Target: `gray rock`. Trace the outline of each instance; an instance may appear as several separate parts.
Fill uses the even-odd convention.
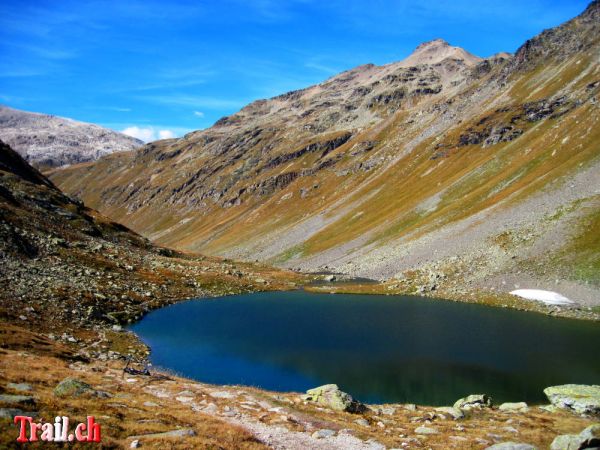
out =
[[[456,408],[467,410],[476,409],[488,408],[492,406],[492,398],[485,394],[473,394],[463,398],[457,400],[453,406]]]
[[[94,392],[91,386],[88,384],[79,380],[71,378],[66,378],[58,384],[54,390],[54,395],[60,397],[68,397],[66,396],[76,397],[83,394],[88,393]]]
[[[5,418],[12,419],[16,416],[23,415],[32,417],[38,413],[32,412],[26,412],[20,409],[14,408],[0,408],[0,418]]]
[[[507,412],[527,412],[529,408],[528,407],[527,403],[523,402],[512,403],[508,402],[507,403],[503,403],[499,406],[499,410]]]
[[[565,384],[567,385],[554,386],[544,389],[545,394],[554,406],[572,411],[578,414],[583,414],[600,415],[600,385],[587,385]]]
[[[301,399],[321,405],[334,410],[358,413],[359,412],[363,412],[366,408],[363,404],[353,399],[351,395],[340,390],[336,384],[329,384],[308,390],[306,394]]]
[[[367,420],[363,418],[360,418],[354,421],[354,423],[361,426],[368,426],[370,425],[368,421],[369,420]]]
[[[536,447],[529,444],[521,443],[507,442],[496,444],[486,448],[486,450],[537,450]]]
[[[439,407],[434,409],[436,411],[450,415],[454,420],[456,420],[464,418],[465,416],[462,410],[458,408],[454,407]]]
[[[215,392],[210,392],[209,395],[214,398],[223,399],[231,399],[235,397],[235,395],[227,391],[217,391]]]
[[[425,426],[421,426],[416,428],[414,431],[417,434],[428,435],[437,434],[439,433],[437,429],[430,427]]]
[[[380,410],[382,414],[387,415],[394,415],[396,411],[396,408],[389,406],[385,406],[387,407],[381,407]]]
[[[322,429],[314,432],[312,435],[313,438],[320,439],[327,438],[335,436],[336,432],[334,430],[328,429]]]
[[[550,447],[551,450],[582,450],[587,449],[600,448],[600,424],[596,424],[585,428],[579,435],[560,435],[555,438]]]
[[[0,403],[12,405],[35,405],[35,399],[31,396],[20,395],[16,395],[2,394],[0,397]]]
[[[218,412],[218,408],[216,404],[212,403],[211,403],[203,409],[204,412],[208,414],[215,414]]]
[[[26,383],[7,383],[7,388],[14,391],[25,392],[29,392],[33,390],[32,386]]]

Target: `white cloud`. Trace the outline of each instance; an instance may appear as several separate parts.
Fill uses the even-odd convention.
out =
[[[141,140],[147,143],[153,141],[160,139],[168,139],[175,138],[176,134],[172,131],[167,129],[158,130],[154,127],[146,127],[144,128],[136,126],[130,126],[121,131],[122,133],[136,138]]]
[[[158,132],[159,138],[160,139],[170,139],[175,137],[175,135],[172,131],[168,130],[161,130]]]
[[[199,111],[194,111],[194,115],[198,117],[202,118],[206,115],[203,112]]]
[[[155,140],[155,131],[151,128],[141,128],[136,126],[132,126],[124,129],[122,133],[127,135],[141,140],[145,142],[149,142]]]

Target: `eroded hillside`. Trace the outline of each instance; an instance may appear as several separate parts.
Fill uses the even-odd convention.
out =
[[[311,87],[253,103],[206,130],[191,133],[180,139],[152,143],[137,151],[111,155],[96,162],[54,172],[51,178],[63,189],[147,237],[165,245],[310,270],[326,269],[381,279],[419,278],[421,292],[444,288],[459,291],[476,287],[506,291],[518,286],[557,289],[578,301],[597,303],[599,248],[592,225],[597,223],[600,200],[600,137],[598,95],[600,88],[600,2],[594,1],[580,16],[525,43],[513,56],[502,54],[484,60],[439,40],[420,45],[407,60],[383,66],[363,65]]]

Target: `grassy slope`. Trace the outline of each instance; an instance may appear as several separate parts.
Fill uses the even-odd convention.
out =
[[[323,170],[312,176],[300,177],[283,189],[269,196],[247,196],[241,205],[225,208],[208,205],[206,209],[180,204],[164,208],[164,203],[150,198],[138,209],[125,207],[122,197],[112,198],[110,189],[101,197],[103,186],[123,188],[133,183],[149,190],[176,185],[205,164],[209,166],[215,162],[203,154],[192,154],[158,170],[150,156],[127,154],[112,155],[92,165],[72,167],[54,174],[52,178],[71,193],[82,193],[87,203],[162,244],[214,254],[230,252],[238,247],[250,249],[261,246],[261,239],[278,239],[289,227],[321,214],[332,222],[306,232],[303,238],[287,243],[279,255],[270,260],[281,263],[298,255],[311,256],[361,238],[377,245],[384,245],[391,239],[420,236],[499,204],[509,207],[597,160],[599,153],[600,132],[597,107],[588,102],[557,118],[549,118],[533,123],[519,123],[526,133],[513,141],[484,148],[480,145],[455,146],[460,135],[487,116],[492,124],[506,124],[524,103],[559,96],[565,87],[580,97],[589,95],[585,87],[599,78],[597,55],[589,53],[523,74],[515,75],[504,92],[484,103],[487,107],[459,123],[449,123],[441,133],[425,139],[401,158],[397,158],[424,129],[437,123],[435,118],[417,127],[410,124],[410,115],[403,109],[382,123],[362,131],[349,142],[332,152],[329,157],[340,156],[336,169],[348,168],[377,155],[392,161],[373,171],[356,171],[351,175],[337,176],[330,170]],[[315,164],[316,154],[309,154],[267,170],[261,178],[309,168]],[[349,156],[355,142],[370,139],[378,141],[378,145],[367,155]],[[224,180],[241,169],[243,162],[234,160],[219,173]],[[441,143],[451,149],[445,157],[433,159]],[[285,142],[279,151],[290,151],[306,143]],[[485,77],[458,96],[474,92],[487,81]],[[508,112],[497,112],[498,106],[509,106]],[[303,199],[299,194],[302,188],[307,193]],[[429,105],[425,99],[421,105],[425,110]],[[127,169],[134,166],[135,174]]]

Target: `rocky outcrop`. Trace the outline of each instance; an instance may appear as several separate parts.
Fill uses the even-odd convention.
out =
[[[508,403],[503,403],[497,408],[501,411],[510,412],[527,412],[529,409],[527,403],[523,402],[518,402],[514,403],[506,402]]]
[[[465,410],[488,408],[492,407],[492,398],[485,394],[473,394],[463,398],[456,401],[453,406],[458,409]]]
[[[302,396],[302,399],[308,402],[315,403],[334,410],[355,413],[359,413],[365,411],[366,407],[361,403],[353,399],[351,395],[340,390],[336,384],[328,384],[308,390],[306,394]]]
[[[544,393],[548,398],[551,404],[559,408],[569,410],[578,414],[595,415],[600,417],[600,385],[586,385],[568,384],[566,385],[554,386],[544,389]]]
[[[93,388],[88,384],[79,380],[71,378],[66,378],[58,384],[54,390],[54,395],[58,397],[77,397],[84,394],[94,392]]]
[[[595,449],[600,448],[600,424],[595,424],[586,428],[580,433],[576,435],[561,435],[556,437],[553,441],[550,447],[550,450],[574,450]]]
[[[525,70],[540,61],[554,59],[566,58],[578,52],[582,52],[594,45],[600,32],[600,4],[599,0],[593,0],[581,15],[557,27],[546,30],[537,36],[526,41],[516,52],[511,66],[520,70]]]

